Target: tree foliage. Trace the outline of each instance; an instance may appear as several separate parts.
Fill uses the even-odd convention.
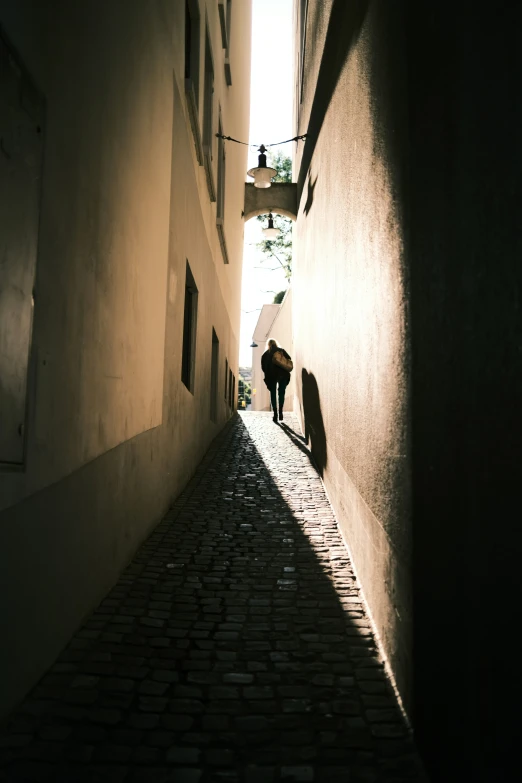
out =
[[[285,276],[289,281],[292,271],[292,220],[280,215],[274,215],[274,226],[280,230],[280,235],[274,240],[263,239],[256,245],[267,259],[275,259],[285,271]],[[273,154],[268,153],[268,165],[275,169],[277,173],[273,178],[273,182],[292,182],[292,159],[279,151]],[[258,221],[266,221],[266,215],[257,216]]]
[[[286,293],[286,289],[282,291],[278,292],[274,297],[273,303],[276,304],[280,304],[283,300]]]
[[[251,394],[252,392],[251,387],[251,383],[241,378],[240,378],[238,382],[238,408],[242,408],[241,400],[245,400],[246,405],[249,405],[251,402]]]
[[[285,155],[281,150],[275,153],[268,153],[269,166],[275,169],[277,173],[273,178],[274,182],[292,182],[292,161],[290,157]]]

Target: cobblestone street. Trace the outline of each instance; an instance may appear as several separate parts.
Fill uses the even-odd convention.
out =
[[[0,780],[117,783],[273,783],[281,781],[332,783],[423,781],[411,740],[383,667],[361,599],[355,577],[322,484],[301,437],[296,418],[289,414],[283,428],[274,424],[269,413],[240,414],[213,445],[191,482],[104,600],[10,720],[0,740]]]

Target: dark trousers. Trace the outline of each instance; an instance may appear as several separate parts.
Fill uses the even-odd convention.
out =
[[[283,408],[285,397],[285,393],[288,382],[275,381],[270,384],[269,388],[272,408],[275,414],[278,408],[277,403],[279,400],[279,409]],[[276,387],[278,387],[277,392]]]

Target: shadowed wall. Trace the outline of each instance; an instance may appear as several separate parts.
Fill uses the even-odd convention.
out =
[[[522,420],[520,409],[522,382],[522,248],[521,53],[522,3],[505,1],[490,7],[469,4],[410,2],[408,6],[408,39],[410,114],[410,239],[412,370],[412,472],[414,535],[414,718],[419,741],[435,780],[512,781],[519,764],[519,736],[522,681],[517,651],[511,648],[509,630],[520,613],[522,541],[520,518],[522,478]]]
[[[294,332],[304,420],[307,405],[324,424],[324,481],[342,526],[432,781],[508,781],[518,766],[519,707],[522,685],[516,652],[509,642],[521,595],[522,534],[519,522],[522,486],[520,393],[522,376],[521,259],[521,2],[503,2],[478,9],[475,3],[345,2],[309,2],[301,81],[299,24],[296,28],[298,133],[310,132],[303,149],[299,144],[295,170],[300,196],[294,258]],[[315,403],[306,393],[312,377]]]

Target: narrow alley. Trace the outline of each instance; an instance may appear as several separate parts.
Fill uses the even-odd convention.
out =
[[[190,482],[97,610],[89,617],[49,671],[10,718],[7,732],[1,737],[1,781],[176,783],[311,781],[319,783],[361,783],[423,780],[410,736],[383,667],[352,567],[321,482],[293,414],[275,427],[269,413],[247,413],[236,416],[216,440]]]

